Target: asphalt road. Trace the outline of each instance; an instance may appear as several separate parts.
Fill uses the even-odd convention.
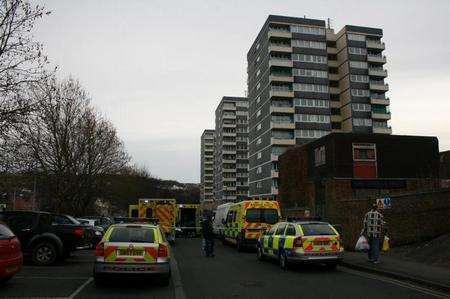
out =
[[[320,267],[300,267],[293,270],[284,271],[279,268],[276,262],[257,262],[253,252],[238,253],[232,246],[223,246],[220,242],[216,242],[216,258],[205,258],[200,251],[201,239],[179,239],[173,249],[175,258],[172,265],[173,278],[168,288],[152,283],[117,280],[104,287],[96,287],[91,279],[93,260],[92,251],[81,251],[67,260],[51,267],[40,267],[25,265],[23,269],[15,278],[5,285],[0,287],[0,298],[151,298],[173,298],[177,299],[194,298],[296,298],[302,297],[311,298],[384,298],[437,298],[436,294],[384,278],[350,270],[340,267],[333,271],[326,270]]]

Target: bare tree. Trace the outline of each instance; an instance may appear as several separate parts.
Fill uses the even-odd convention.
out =
[[[47,75],[45,69],[47,63],[47,58],[42,52],[43,48],[41,43],[34,41],[32,34],[32,30],[37,20],[50,13],[41,6],[32,6],[28,1],[22,0],[0,0],[0,134],[9,132],[8,128],[20,122],[22,118],[28,114],[33,105],[26,91],[27,85],[43,80]]]
[[[89,97],[77,81],[70,79],[59,84],[54,78],[42,85],[35,93],[37,100],[36,112],[32,113],[28,119],[26,129],[21,138],[24,151],[31,158],[30,162],[37,166],[36,170],[46,178],[50,208],[58,211],[79,214],[91,206],[97,197],[102,175],[119,173],[129,163],[129,157],[125,151],[124,147],[112,125],[91,108]]]

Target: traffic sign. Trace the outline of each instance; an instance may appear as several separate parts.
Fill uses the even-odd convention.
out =
[[[381,209],[390,209],[392,207],[391,204],[391,198],[389,197],[385,197],[383,198],[379,198],[376,200],[377,206]]]

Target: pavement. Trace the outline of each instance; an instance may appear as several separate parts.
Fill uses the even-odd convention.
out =
[[[173,298],[177,299],[194,298],[282,298],[288,297],[329,298],[397,298],[450,298],[450,293],[448,294],[383,276],[338,266],[336,270],[329,270],[319,266],[300,266],[288,271],[281,270],[276,261],[258,262],[254,251],[240,253],[233,247],[216,242],[216,256],[212,258],[204,257],[201,251],[201,239],[179,239],[173,249],[174,257],[172,261],[172,280],[169,286],[160,286],[151,280],[137,281],[116,280],[103,287],[96,287],[92,281],[93,251],[80,251],[65,261],[50,267],[39,267],[27,264],[23,267],[22,271],[9,282],[0,287],[0,298],[109,298]]]
[[[379,265],[368,262],[367,254],[359,252],[346,252],[342,265],[350,268],[394,278],[415,283],[421,285],[450,293],[450,269],[412,261],[408,261],[391,256],[388,254],[382,254]]]

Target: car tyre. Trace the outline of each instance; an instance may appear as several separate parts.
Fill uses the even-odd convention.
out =
[[[263,261],[265,260],[265,256],[261,247],[259,245],[257,248],[257,260],[259,261]]]
[[[35,264],[41,266],[47,266],[52,264],[56,261],[57,257],[58,257],[56,248],[52,243],[48,242],[42,242],[35,245],[32,251],[32,259]]]
[[[288,259],[285,252],[284,251],[280,251],[282,252],[279,255],[279,262],[280,268],[284,270],[288,270],[289,266],[288,265]]]

